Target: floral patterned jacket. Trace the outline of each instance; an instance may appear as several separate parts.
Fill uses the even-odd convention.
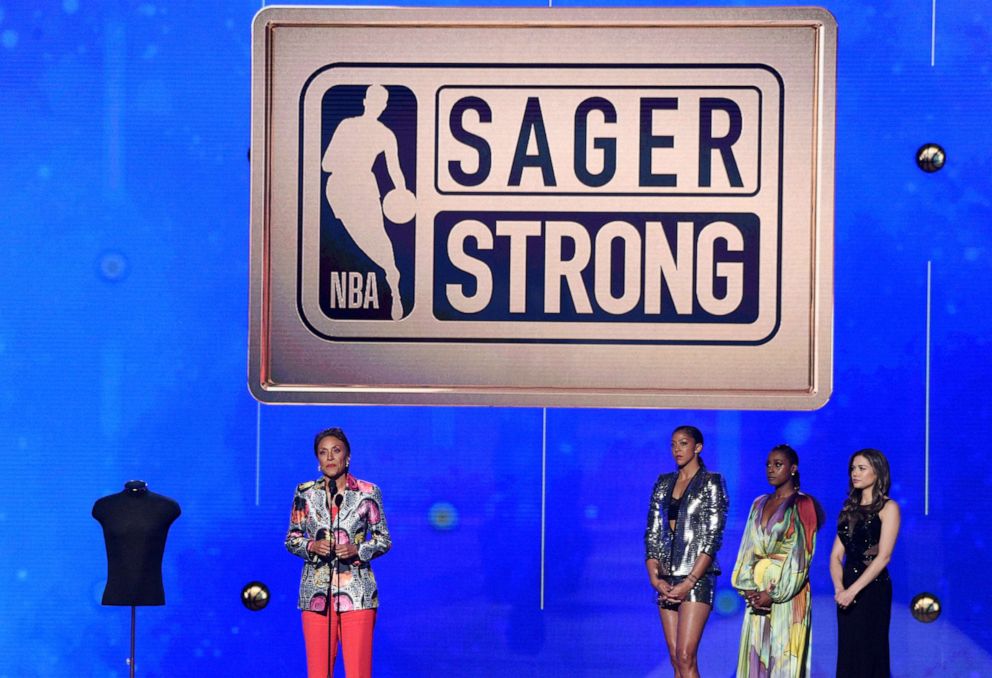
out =
[[[327,614],[328,606],[343,611],[378,608],[378,592],[375,578],[370,565],[371,560],[387,552],[392,545],[382,505],[381,492],[376,485],[356,478],[348,474],[340,510],[332,499],[330,512],[323,479],[302,483],[296,488],[290,522],[285,542],[287,550],[305,560],[300,585],[298,609]],[[358,550],[357,557],[347,560],[319,557],[306,549],[310,541],[326,539],[332,531],[337,544],[354,543]],[[328,604],[328,591],[332,597]]]

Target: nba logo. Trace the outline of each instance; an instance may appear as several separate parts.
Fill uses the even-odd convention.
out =
[[[412,311],[415,285],[416,181],[416,138],[417,108],[415,95],[405,86],[372,84],[334,85],[325,92],[321,101],[319,280],[319,302],[322,313],[334,320],[401,320]]]

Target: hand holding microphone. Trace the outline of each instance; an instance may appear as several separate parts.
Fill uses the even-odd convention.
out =
[[[345,560],[356,557],[358,552],[356,546],[349,542],[339,543],[335,537],[333,548],[334,554],[337,558]],[[334,503],[338,510],[338,517],[340,514],[340,509],[343,502],[343,494],[339,493],[334,496]],[[335,535],[336,538],[336,530]]]
[[[315,536],[315,539],[308,544],[307,548],[310,552],[327,561],[333,558],[338,558],[343,557],[338,552],[339,546],[331,543],[334,538],[334,530],[330,529],[320,528]],[[334,487],[333,501],[339,512],[343,499],[343,495],[337,491],[333,484],[328,483],[328,490]],[[330,514],[330,501],[328,501],[328,510]]]

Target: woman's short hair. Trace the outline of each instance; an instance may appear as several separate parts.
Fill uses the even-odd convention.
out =
[[[338,427],[333,427],[331,428],[325,429],[317,433],[314,439],[314,453],[316,457],[319,452],[319,446],[322,439],[328,437],[334,437],[340,440],[344,445],[346,454],[350,455],[350,444],[346,435],[342,429]]]

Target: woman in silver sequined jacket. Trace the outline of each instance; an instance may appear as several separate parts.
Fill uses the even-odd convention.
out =
[[[716,556],[721,546],[728,504],[724,481],[719,474],[710,472],[702,462],[703,435],[696,427],[680,425],[672,434],[671,450],[677,465],[677,471],[659,476],[652,493],[645,535],[646,565],[651,586],[656,591],[662,625],[676,678],[691,678],[699,675],[696,656],[700,639],[714,601],[716,576],[721,572]]]

